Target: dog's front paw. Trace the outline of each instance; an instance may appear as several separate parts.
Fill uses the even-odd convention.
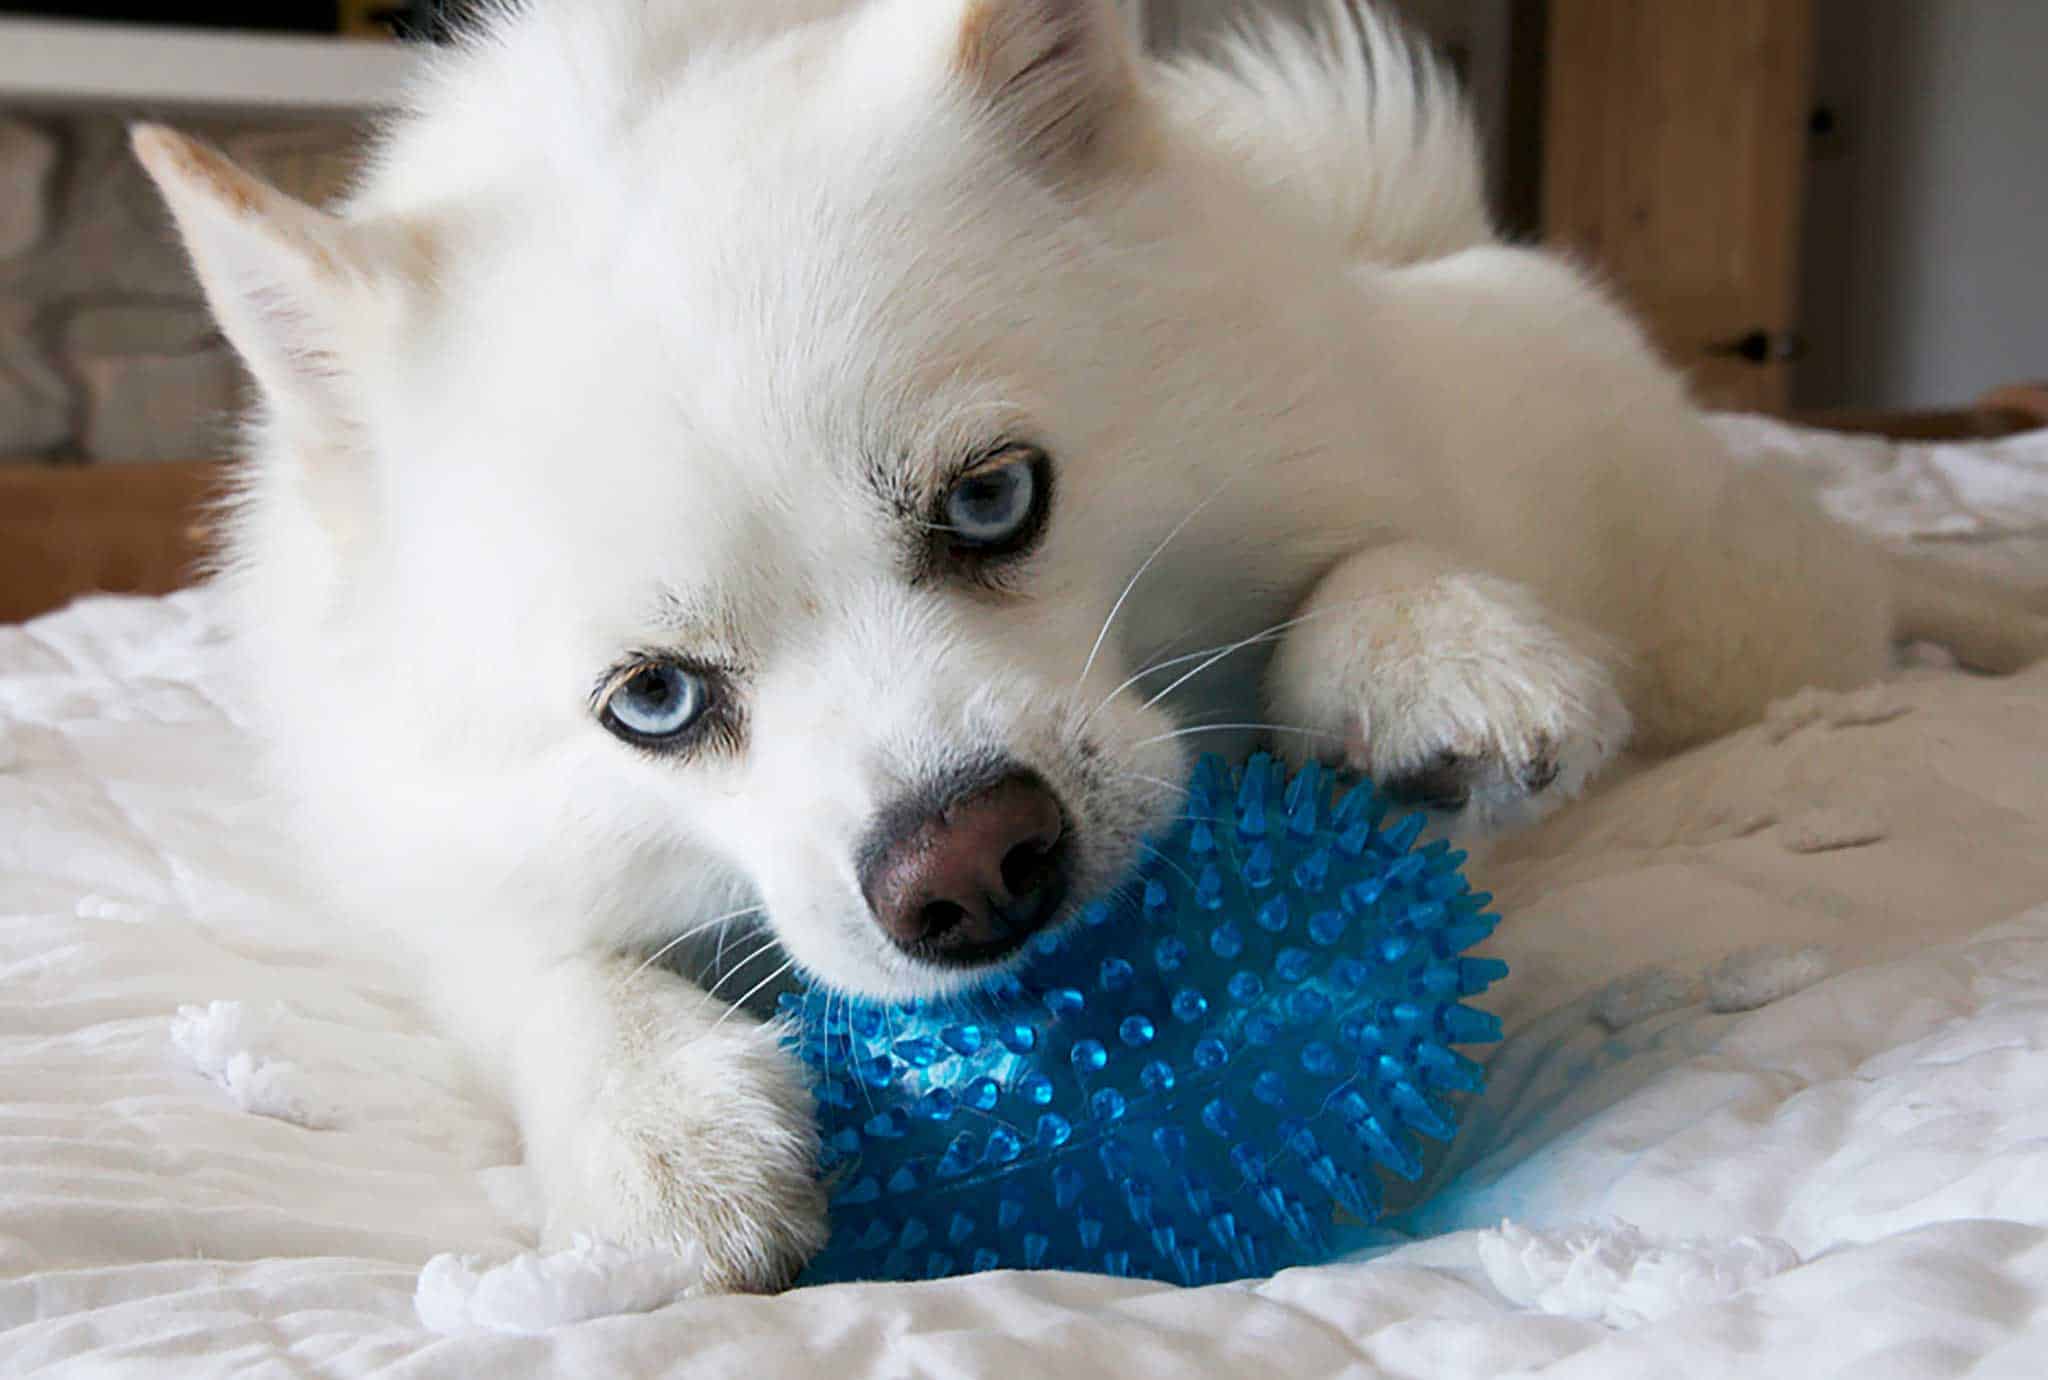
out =
[[[1630,722],[1608,665],[1595,649],[1554,629],[1521,588],[1486,576],[1450,572],[1390,588],[1327,590],[1279,652],[1273,672],[1272,701],[1281,721],[1311,730],[1307,749],[1364,772],[1395,799],[1456,817],[1454,831],[1479,836],[1527,823],[1574,794],[1626,743]]]
[[[797,1066],[768,1029],[735,1020],[609,1074],[580,1124],[566,1129],[564,1152],[545,1175],[548,1198],[547,1240],[555,1246],[583,1233],[629,1246],[702,1247],[708,1288],[725,1292],[771,1292],[786,1288],[826,1239],[825,1195],[818,1179],[814,1108]]]

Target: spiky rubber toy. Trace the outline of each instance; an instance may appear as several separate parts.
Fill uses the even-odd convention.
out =
[[[1507,973],[1500,960],[1466,956],[1499,922],[1458,871],[1464,857],[1440,843],[1416,850],[1422,816],[1388,820],[1389,802],[1364,783],[1340,793],[1331,775],[1311,765],[1293,777],[1264,755],[1235,773],[1212,757],[1197,766],[1183,818],[1126,886],[1086,907],[1075,923],[1033,939],[1022,967],[969,994],[936,1001],[873,1005],[817,988],[782,999],[819,1098],[832,1232],[801,1283],[935,1278],[1001,1268],[1068,1269],[1197,1285],[1326,1261],[1369,1239],[1390,1173],[1412,1183],[1423,1171],[1423,1136],[1446,1142],[1456,1133],[1456,1097],[1481,1090],[1482,1068],[1453,1047],[1498,1040],[1498,1018],[1464,1003]]]

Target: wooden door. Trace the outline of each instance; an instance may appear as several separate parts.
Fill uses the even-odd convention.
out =
[[[1786,407],[1791,363],[1798,351],[1797,278],[1810,95],[1813,17],[1811,0],[1550,0],[1545,104],[1543,222],[1549,240],[1575,248],[1600,267],[1645,318],[1664,351],[1691,375],[1703,400],[1716,405],[1777,412]]]

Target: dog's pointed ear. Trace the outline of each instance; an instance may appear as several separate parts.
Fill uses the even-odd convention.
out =
[[[350,420],[350,362],[356,350],[367,347],[388,302],[395,266],[386,265],[370,232],[296,200],[242,169],[217,150],[158,125],[139,125],[130,133],[134,153],[159,187],[173,215],[218,322],[253,374],[272,408],[286,418],[329,428]]]
[[[951,60],[956,77],[1005,124],[1029,161],[1064,175],[1098,166],[1128,139],[1137,119],[1138,75],[1130,26],[1110,0],[960,0]]]

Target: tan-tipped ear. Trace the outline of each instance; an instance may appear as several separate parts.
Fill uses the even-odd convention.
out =
[[[965,0],[952,56],[956,73],[1010,128],[1022,152],[1033,162],[1066,174],[1100,164],[1131,135],[1137,107],[1136,61],[1128,25],[1109,0]]]
[[[130,136],[135,154],[165,196],[218,322],[276,408],[320,422],[339,422],[347,417],[346,380],[349,350],[374,314],[378,273],[368,246],[347,222],[293,199],[237,166],[221,152],[160,125],[136,125]]]

